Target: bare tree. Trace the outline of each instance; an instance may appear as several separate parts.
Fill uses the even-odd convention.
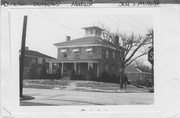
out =
[[[124,80],[123,79],[125,67],[129,65],[134,61],[139,58],[147,54],[149,49],[148,46],[152,46],[153,36],[153,29],[149,30],[147,34],[143,35],[137,34],[139,35],[134,35],[136,34],[132,33],[129,35],[126,34],[112,33],[108,30],[104,30],[103,35],[102,34],[103,41],[107,42],[115,48],[118,53],[118,57],[120,64],[120,88],[123,89]]]

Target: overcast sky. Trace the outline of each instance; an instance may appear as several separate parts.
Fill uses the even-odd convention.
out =
[[[85,33],[82,27],[93,26],[99,26],[103,25],[108,28],[113,32],[129,33],[133,32],[137,34],[143,34],[147,33],[148,29],[152,28],[153,26],[153,19],[151,15],[141,14],[122,14],[122,11],[112,10],[113,11],[99,10],[91,10],[85,9],[87,10],[75,9],[70,10],[68,9],[65,9],[61,10],[30,10],[25,12],[25,13],[18,11],[19,12],[16,11],[11,13],[11,36],[21,43],[23,18],[24,14],[28,15],[27,29],[26,46],[28,46],[30,50],[35,50],[54,57],[57,57],[57,50],[55,46],[52,44],[56,43],[61,42],[66,40],[66,35],[71,36],[71,40],[78,38],[83,37]]]

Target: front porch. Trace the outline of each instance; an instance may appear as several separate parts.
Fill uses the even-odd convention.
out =
[[[99,68],[98,61],[94,60],[93,61],[73,60],[68,60],[64,61],[60,60],[51,60],[49,63],[49,73],[61,73],[61,77],[62,76],[70,77],[73,70],[74,69],[75,74],[82,75],[87,81],[88,79],[88,71],[90,67],[93,69],[94,74],[98,77],[99,75]]]

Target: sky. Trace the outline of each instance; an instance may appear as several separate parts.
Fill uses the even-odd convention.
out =
[[[145,14],[138,14],[134,13],[126,14],[125,15],[123,11],[111,10],[105,10],[107,9],[101,10],[96,9],[94,10],[74,9],[68,10],[70,9],[65,9],[61,10],[28,10],[24,12],[19,12],[23,10],[18,10],[11,12],[11,33],[13,38],[18,40],[19,44],[21,43],[22,31],[23,17],[24,15],[28,15],[27,27],[26,38],[26,46],[31,50],[35,50],[53,57],[57,57],[57,48],[52,44],[62,42],[66,40],[66,36],[71,36],[71,40],[85,36],[85,31],[81,28],[89,26],[103,26],[108,29],[112,32],[129,33],[141,34],[143,35],[148,32],[148,30],[152,28],[153,26],[153,19],[151,15]],[[146,63],[147,58],[145,57],[144,59]]]

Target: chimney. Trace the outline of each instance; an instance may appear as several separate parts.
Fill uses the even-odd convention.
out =
[[[25,47],[25,50],[29,50],[29,47]]]
[[[70,41],[71,39],[71,37],[70,36],[66,36],[66,41]]]

